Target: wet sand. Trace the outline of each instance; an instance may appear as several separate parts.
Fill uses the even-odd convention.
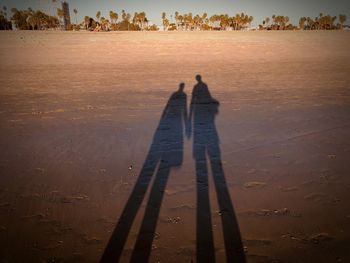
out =
[[[334,32],[121,32],[105,33],[71,32],[0,32],[0,253],[2,262],[98,262],[103,253],[140,173],[165,106],[171,94],[184,82],[188,105],[197,74],[201,74],[213,97],[221,103],[216,119],[216,128],[219,135],[222,165],[237,219],[246,256],[248,262],[350,262],[350,228],[350,140],[350,33]],[[184,137],[183,160],[181,165],[171,169],[163,198],[149,262],[189,262],[196,260],[196,170],[192,152],[192,139]],[[209,173],[210,204],[216,261],[225,263],[225,251],[221,220],[214,180]],[[148,191],[133,224],[120,261],[128,263],[147,204]]]

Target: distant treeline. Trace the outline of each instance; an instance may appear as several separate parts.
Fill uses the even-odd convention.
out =
[[[319,16],[313,19],[309,17],[300,17],[298,26],[292,25],[289,21],[289,16],[279,16],[273,15],[270,20],[270,17],[266,17],[263,21],[259,26],[259,30],[292,30],[296,29],[309,30],[330,30],[343,29],[345,23],[347,18],[346,15],[340,14],[337,19],[337,16],[323,15],[323,13],[320,13]]]
[[[133,16],[122,9],[120,22],[118,21],[119,17],[118,13],[111,11],[109,12],[109,16],[110,20],[102,16],[100,10],[96,14],[96,21],[94,18],[87,16],[84,17],[84,21],[80,25],[80,27],[90,31],[98,29],[100,31],[139,31],[143,30],[152,31],[156,31],[160,29],[154,24],[150,25],[145,12],[135,12]]]
[[[7,8],[4,6],[0,12],[0,30],[11,30],[13,26],[20,30],[36,30],[59,29],[78,30],[85,29],[91,31],[133,31],[150,30],[155,31],[160,29],[154,24],[150,24],[145,12],[135,12],[133,16],[122,9],[120,16],[115,11],[110,11],[106,19],[98,10],[95,17],[85,16],[82,22],[78,23],[77,16],[78,10],[74,8],[75,24],[64,25],[64,13],[62,9],[56,7],[56,16],[49,15],[39,10],[36,11],[30,8],[25,10],[11,9],[12,16],[7,16]],[[207,13],[193,15],[192,13],[182,14],[176,12],[169,18],[165,12],[161,13],[162,21],[162,29],[165,31],[187,31],[210,30],[244,30],[251,29],[251,24],[254,18],[253,17],[243,13],[230,16],[227,14],[215,14],[209,17]],[[347,18],[346,15],[333,16],[320,14],[319,16],[313,19],[309,17],[301,17],[298,25],[293,25],[289,20],[289,16],[275,15],[271,17],[266,17],[258,27],[252,29],[266,30],[331,30],[342,29]]]
[[[22,30],[43,30],[51,28],[59,28],[60,25],[59,20],[56,16],[51,16],[39,10],[35,11],[29,7],[27,10],[19,10],[15,8],[11,8],[12,16],[9,22],[7,19],[7,16],[1,15],[0,19],[6,21],[7,23],[12,25],[11,20],[16,28]]]
[[[227,14],[213,15],[208,17],[207,13],[193,15],[192,13],[184,14],[180,14],[176,11],[174,17],[175,23],[170,23],[165,12],[162,12],[162,23],[164,31],[171,30],[185,30],[189,31],[200,30],[240,30],[248,28],[251,24],[253,20],[253,17],[243,13],[239,14],[236,14],[236,16],[231,17]]]

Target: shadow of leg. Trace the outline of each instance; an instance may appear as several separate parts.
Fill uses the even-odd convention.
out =
[[[213,147],[210,147],[209,154],[214,182],[216,190],[219,207],[221,212],[221,216],[223,231],[225,247],[226,255],[226,261],[229,263],[235,262],[242,263],[246,262],[243,246],[240,233],[238,224],[234,210],[233,206],[227,186],[220,156],[220,150],[217,144]]]
[[[148,262],[149,258],[152,248],[152,244],[154,237],[159,214],[165,190],[170,171],[169,164],[163,161],[162,160],[157,173],[151,191],[149,199],[139,233],[132,255],[130,262],[136,263],[143,262]]]
[[[195,152],[196,164],[197,188],[197,215],[196,222],[197,230],[196,228],[197,251],[197,262],[215,262],[215,257],[212,227],[211,217],[209,196],[208,179],[208,173],[204,146],[198,146]]]
[[[137,213],[141,205],[147,190],[149,184],[157,164],[158,163],[157,156],[150,153],[147,157],[136,183],[131,194],[114,230],[105,250],[100,262],[102,263],[108,262],[112,262],[114,263],[119,261],[121,255],[130,230]]]

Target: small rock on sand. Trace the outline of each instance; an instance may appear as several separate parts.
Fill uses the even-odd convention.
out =
[[[267,239],[246,239],[248,240],[244,240],[244,244],[248,246],[262,246],[271,245],[272,241]]]
[[[265,182],[251,181],[253,182],[246,182],[244,185],[245,188],[259,188],[267,185],[266,184]]]
[[[285,188],[281,188],[281,191],[284,192],[291,192],[300,190],[296,187],[289,187]]]
[[[312,193],[310,194],[305,196],[304,199],[309,200],[315,201],[319,201],[325,199],[326,197],[326,195],[321,193]]]
[[[84,234],[80,235],[80,236],[84,244],[88,245],[92,245],[99,244],[102,242],[101,240],[95,237],[91,237],[91,238]]]
[[[171,207],[170,209],[175,211],[184,210],[191,210],[195,209],[195,206],[186,204],[182,204],[184,205],[180,205],[175,207]]]
[[[315,244],[318,244],[322,242],[327,242],[333,239],[332,238],[328,233],[316,233],[318,234],[314,234],[309,237],[309,241],[310,241]]]

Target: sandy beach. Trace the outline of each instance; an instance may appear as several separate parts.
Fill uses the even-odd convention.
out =
[[[164,109],[171,95],[183,81],[189,109],[196,74],[200,74],[211,94],[220,104],[215,123],[220,145],[222,168],[237,220],[247,262],[350,262],[350,139],[350,32],[341,31],[229,32],[111,32],[107,33],[14,31],[0,33],[0,262],[97,262],[101,259],[124,208],[142,171]],[[197,181],[192,138],[183,137],[183,160],[170,170],[162,199],[149,262],[196,262],[196,244]],[[223,214],[213,176],[209,171],[208,182],[211,221],[216,262],[226,262],[222,220]],[[128,234],[119,262],[129,262],[146,209],[151,187],[149,186]]]

